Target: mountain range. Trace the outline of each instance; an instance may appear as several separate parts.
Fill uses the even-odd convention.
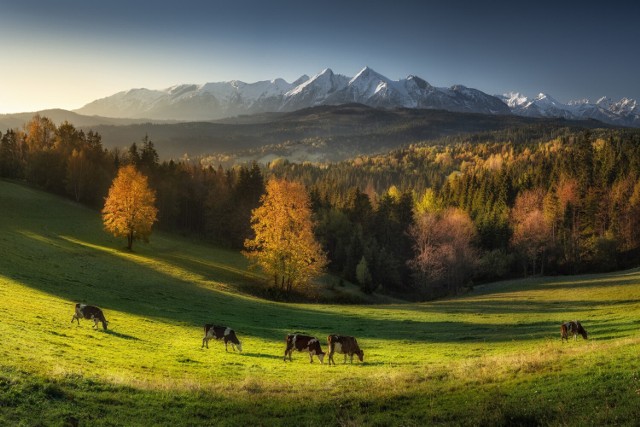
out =
[[[377,108],[387,109],[400,108],[438,109],[456,112],[507,115],[512,114],[529,117],[560,118],[581,120],[594,119],[619,126],[631,126],[640,127],[640,107],[635,100],[624,98],[616,103],[605,96],[593,104],[587,100],[573,101],[563,104],[544,92],[532,99],[515,92],[493,96],[476,89],[455,85],[448,88],[436,87],[419,77],[411,75],[404,79],[392,80],[366,66],[354,78],[336,74],[328,68],[312,77],[304,75],[290,84],[281,78],[253,83],[247,83],[236,80],[225,82],[207,83],[202,85],[190,84],[177,85],[163,90],[136,89],[120,92],[108,97],[96,100],[74,111],[80,114],[117,118],[190,121],[206,121],[251,114],[270,112],[287,112],[318,106],[358,103]]]

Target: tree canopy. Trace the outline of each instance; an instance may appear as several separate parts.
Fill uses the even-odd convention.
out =
[[[304,186],[299,183],[276,179],[271,179],[266,185],[266,194],[261,197],[261,205],[252,212],[252,228],[256,237],[245,240],[246,256],[273,278],[275,286],[289,292],[295,286],[306,283],[312,278],[320,274],[327,263],[325,254],[314,236],[311,203]]]
[[[127,237],[127,248],[131,251],[134,240],[143,239],[146,243],[152,231],[152,225],[156,222],[158,210],[155,206],[155,191],[149,188],[147,177],[142,174],[132,165],[128,165],[119,169],[118,173],[111,186],[102,212],[105,229],[117,237]]]

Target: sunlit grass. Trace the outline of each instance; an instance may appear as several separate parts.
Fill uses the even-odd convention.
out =
[[[134,253],[123,250],[124,244],[103,232],[97,214],[74,204],[0,180],[0,403],[0,423],[59,425],[69,415],[95,425],[306,424],[316,425],[543,424],[634,424],[640,415],[640,333],[640,271],[634,270],[606,275],[534,279],[504,282],[477,288],[467,295],[429,303],[358,306],[274,303],[234,291],[245,286],[257,286],[256,273],[246,271],[246,261],[241,255],[157,233],[149,245],[134,245]],[[285,334],[302,330],[318,336],[323,343],[330,332],[356,335],[365,352],[365,364],[342,365],[340,355],[336,367],[310,363],[306,354],[294,353],[293,363],[282,361]],[[243,343],[244,353],[225,352],[222,342],[210,342],[210,349],[202,349],[202,326],[206,321],[233,326]],[[92,329],[92,321],[70,322],[76,300],[102,306],[110,323],[108,332]],[[560,343],[559,324],[570,319],[581,319],[591,339]],[[580,412],[565,401],[568,394],[582,403]],[[37,410],[40,418],[31,422],[30,413]]]

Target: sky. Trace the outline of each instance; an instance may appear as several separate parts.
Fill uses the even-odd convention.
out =
[[[326,68],[351,77],[366,65],[394,80],[414,74],[439,87],[462,84],[494,95],[516,90],[530,97],[544,91],[561,102],[586,98],[594,101],[604,95],[618,101],[623,96],[640,100],[640,1],[591,2],[532,0],[526,1],[443,1],[275,0],[183,1],[1,0],[0,15],[0,113],[30,112],[50,108],[76,109],[96,99],[134,88],[162,89],[178,84],[241,80],[249,83],[281,77],[290,82],[305,74],[312,76]]]

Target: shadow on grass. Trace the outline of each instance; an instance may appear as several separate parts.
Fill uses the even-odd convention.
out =
[[[174,256],[165,252],[158,255],[143,245],[132,257],[116,251],[93,234],[90,241],[49,235],[46,239],[39,239],[31,233],[22,235],[18,243],[31,253],[43,254],[43,261],[36,263],[16,257],[5,262],[6,266],[16,265],[2,273],[32,288],[53,294],[70,301],[87,301],[104,309],[130,313],[148,319],[167,320],[199,328],[206,323],[216,323],[231,326],[240,336],[249,335],[267,340],[282,341],[287,333],[297,330],[305,330],[321,339],[337,331],[362,338],[393,340],[408,344],[419,342],[447,343],[452,342],[501,342],[539,339],[555,334],[560,320],[572,317],[571,313],[590,309],[596,302],[579,301],[563,302],[557,306],[526,301],[457,301],[431,304],[423,306],[387,306],[382,308],[398,307],[399,315],[390,318],[368,317],[337,308],[333,311],[316,309],[312,306],[281,304],[215,290],[207,281],[214,277],[225,279],[233,275],[235,280],[254,280],[235,267],[223,268],[224,273],[219,277],[208,266],[218,265],[217,260],[208,260],[204,251],[201,258]],[[549,321],[519,325],[508,325],[470,321],[430,321],[412,319],[412,312],[421,312],[423,319],[429,319],[429,313],[438,312],[449,314],[502,314],[549,313]],[[113,336],[124,339],[139,339],[130,335],[109,331]],[[57,270],[65,271],[55,276],[50,273]],[[203,279],[189,279],[192,275],[207,278]],[[367,310],[375,312],[376,307],[366,306]]]
[[[474,300],[456,300],[444,302],[434,302],[428,306],[428,312],[437,312],[445,314],[476,314],[480,315],[497,314],[547,313],[552,314],[554,318],[563,318],[572,317],[574,313],[587,311],[591,309],[595,306],[601,306],[604,304],[614,304],[629,303],[629,300],[621,301],[611,301],[605,302],[590,300],[579,300],[555,302],[505,299],[497,298],[498,299],[476,301]]]
[[[137,337],[118,332],[111,330],[103,330],[103,332],[109,335],[119,338],[127,340],[141,341],[141,339]]]
[[[282,357],[277,355],[260,353],[252,353],[244,352],[240,355],[247,357],[257,358],[268,359],[282,359]]]

